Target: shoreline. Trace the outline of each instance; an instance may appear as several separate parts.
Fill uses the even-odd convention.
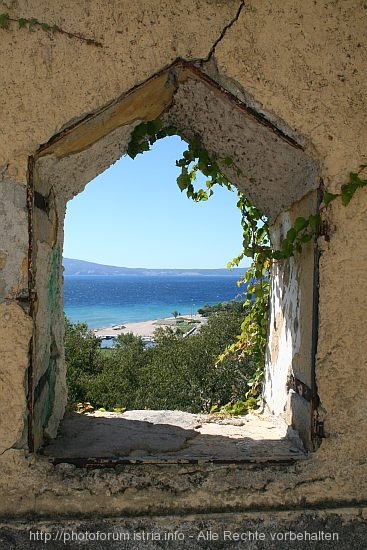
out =
[[[121,324],[115,326],[120,326],[124,328],[115,329],[111,327],[104,327],[92,330],[94,334],[98,337],[113,336],[117,336],[121,334],[133,333],[136,336],[151,338],[158,327],[165,326],[176,326],[176,319],[173,317],[167,317],[167,318],[148,320],[149,321],[134,322]],[[200,321],[201,325],[207,319],[198,313],[193,315],[180,315],[180,318],[184,318],[190,320]],[[200,326],[198,322],[197,326]]]

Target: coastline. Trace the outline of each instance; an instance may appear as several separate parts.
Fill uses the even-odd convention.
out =
[[[170,326],[176,326],[176,319],[173,317],[168,317],[166,318],[149,320],[147,321],[126,323],[120,326],[124,328],[115,329],[111,327],[105,327],[94,329],[94,333],[97,337],[116,336],[121,334],[132,333],[137,336],[150,338],[154,335],[154,331],[159,327]],[[206,322],[206,318],[199,314],[182,316],[181,317],[192,320],[200,321],[200,325]]]

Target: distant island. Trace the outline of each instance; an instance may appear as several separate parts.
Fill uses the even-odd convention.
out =
[[[246,268],[233,268],[232,270],[222,269],[160,269],[138,268],[130,268],[106,265],[75,259],[63,258],[64,276],[106,276],[129,275],[156,276],[227,276],[232,276],[237,278],[241,278],[246,270]]]

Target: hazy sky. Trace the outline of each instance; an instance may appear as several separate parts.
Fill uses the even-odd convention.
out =
[[[211,198],[203,203],[195,203],[179,190],[175,180],[180,171],[175,165],[186,145],[177,136],[158,141],[150,151],[139,155],[133,160],[125,156],[86,186],[84,191],[68,203],[65,225],[64,257],[79,259],[116,266],[158,268],[215,268],[226,267],[227,262],[241,251],[242,238],[239,212],[236,206],[237,194],[218,187]],[[242,267],[250,263],[243,262]]]

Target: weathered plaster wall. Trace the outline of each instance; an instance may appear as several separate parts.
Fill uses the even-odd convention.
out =
[[[237,513],[214,513],[209,516],[201,514],[181,515],[180,518],[170,515],[153,518],[144,516],[137,518],[97,518],[92,520],[78,519],[60,522],[56,520],[22,521],[10,524],[4,522],[0,527],[4,550],[38,550],[41,543],[41,536],[56,550],[85,546],[86,533],[90,533],[88,547],[92,550],[119,548],[137,550],[153,550],[162,548],[162,544],[178,550],[197,548],[210,550],[220,548],[262,550],[270,548],[286,550],[300,549],[305,550],[314,547],[322,550],[332,548],[347,550],[351,548],[362,549],[362,543],[366,536],[365,510],[357,511],[344,510],[336,511],[329,515],[326,510],[313,511],[306,510],[265,515],[259,512]],[[319,542],[307,540],[311,533],[319,538]],[[347,514],[349,524],[344,523]],[[34,537],[32,541],[30,531]]]
[[[2,197],[0,205],[0,233],[3,237],[0,244],[0,301],[5,298],[14,299],[23,297],[27,298],[28,276],[27,266],[28,246],[27,215],[26,193],[22,184],[4,177],[0,171],[0,182]]]
[[[233,161],[233,167],[226,167],[223,162],[220,166],[228,178],[236,184],[269,219],[272,224],[278,215],[304,196],[309,190],[314,189],[319,185],[316,163],[299,148],[275,133],[271,127],[261,125],[257,119],[226,95],[219,92],[214,86],[191,75],[185,70],[178,77],[182,82],[174,96],[171,108],[165,114],[165,118],[172,124],[178,127],[185,136],[200,135],[205,147],[221,160],[229,156]]]
[[[28,241],[26,196],[24,186],[6,177],[0,176],[0,193],[2,197],[0,204],[0,435],[0,453],[17,444],[21,446],[26,444],[27,397],[27,372],[29,361],[28,355],[30,340],[32,333],[32,322],[28,315],[28,261]]]
[[[329,224],[330,241],[319,238],[322,253],[320,267],[320,319],[316,374],[326,435],[319,450],[306,461],[291,467],[269,466],[247,470],[243,467],[123,467],[118,472],[92,472],[52,466],[41,458],[28,456],[24,450],[8,450],[1,455],[0,491],[5,496],[0,505],[1,515],[44,514],[85,514],[158,513],[168,509],[214,511],[213,502],[221,502],[221,510],[254,506],[275,512],[281,507],[352,506],[367,499],[367,462],[366,437],[365,314],[367,310],[366,267],[367,194],[365,189],[359,191],[347,209],[337,203],[324,215]],[[16,304],[17,288],[24,289],[27,260],[27,221],[24,208],[26,175],[28,157],[66,124],[102,107],[176,59],[205,59],[224,29],[236,16],[240,2],[195,1],[167,2],[137,2],[105,8],[98,2],[61,3],[33,1],[0,2],[0,10],[15,16],[35,17],[102,42],[102,48],[58,33],[52,37],[38,29],[31,33],[12,24],[10,30],[0,30],[2,88],[0,165],[2,177],[0,191],[5,211],[15,213],[6,218],[0,246],[1,292],[0,339],[2,450],[22,439],[25,405],[24,381],[31,325],[23,307]],[[366,162],[367,140],[365,118],[366,92],[366,36],[367,10],[363,1],[331,2],[324,0],[311,5],[297,0],[276,0],[270,3],[249,0],[217,45],[206,70],[221,83],[245,99],[280,127],[300,136],[308,155],[320,165],[320,174],[328,188],[335,190],[346,181],[349,171],[358,171]],[[9,182],[14,182],[14,197],[9,192]],[[7,390],[11,379],[12,398]],[[4,317],[9,307],[14,314]],[[12,411],[10,402],[18,403]]]
[[[337,2],[322,1],[311,4],[305,4],[296,0],[278,0],[270,3],[251,0],[246,2],[238,19],[216,48],[215,57],[220,73],[240,83],[255,106],[276,117],[284,119],[291,128],[303,135],[306,147],[315,152],[322,168],[325,184],[332,189],[337,189],[349,171],[366,162],[367,127],[365,123],[367,39],[365,31],[367,18],[367,9],[364,0]]]
[[[51,36],[38,28],[30,33],[26,30],[19,31],[17,23],[12,23],[9,31],[0,33],[2,87],[7,99],[1,113],[2,129],[7,138],[3,143],[0,159],[0,168],[9,163],[7,172],[25,183],[27,157],[73,119],[78,119],[103,106],[180,57],[191,60],[205,58],[225,27],[236,15],[240,3],[236,0],[221,2],[210,0],[198,3],[194,0],[178,1],[172,7],[171,2],[150,0],[116,3],[107,7],[99,2],[60,3],[55,1],[18,0],[10,2],[0,1],[1,12],[6,12],[15,17],[35,18],[101,43],[101,47],[57,33]]]
[[[367,193],[363,188],[346,209],[338,203],[332,209],[329,220],[330,243],[321,242],[322,252],[320,270],[320,317],[316,375],[322,407],[321,412],[324,419],[327,437],[324,449],[328,447],[330,453],[338,453],[338,442],[343,441],[343,459],[349,466],[354,463],[363,464],[367,463],[367,416],[365,403],[366,389],[366,381],[363,373],[366,368],[366,339],[365,322],[367,307],[367,287],[366,276],[367,254],[365,239],[367,228]]]
[[[32,333],[32,321],[17,304],[0,303],[0,331],[2,342],[1,359],[0,392],[2,396],[0,403],[0,455],[13,446],[23,447],[27,443],[23,439],[27,416],[27,405],[26,401],[27,389],[27,377],[29,344]]]
[[[313,387],[313,356],[316,337],[314,323],[314,315],[318,313],[313,311],[314,294],[318,292],[317,283],[314,279],[315,259],[314,241],[303,246],[302,254],[285,261],[275,263],[272,273],[269,330],[269,338],[266,356],[264,398],[266,405],[272,413],[283,418],[288,425],[296,427],[307,447],[311,448],[311,405],[309,392]],[[317,212],[317,192],[310,192],[300,201],[294,204],[291,209],[279,215],[271,230],[273,242],[277,249],[281,247],[281,242],[298,217],[306,217]],[[293,380],[301,381],[306,386],[307,390],[300,389],[295,393]]]
[[[307,6],[300,2],[280,1],[270,3],[246,2],[240,16],[217,47],[215,57],[220,75],[241,84],[244,94],[254,106],[267,112],[271,117],[284,119],[291,127],[302,135],[305,148],[318,159],[321,176],[327,188],[335,192],[347,180],[349,171],[359,171],[366,163],[367,142],[365,69],[367,58],[366,36],[367,10],[364,1],[334,3],[322,2]],[[367,257],[364,239],[367,193],[362,189],[346,209],[337,202],[324,216],[330,225],[330,242],[320,239],[322,250],[320,265],[320,314],[319,341],[316,370],[322,415],[328,437],[322,445],[318,456],[333,456],[338,451],[339,459],[350,464],[351,457],[366,457],[367,424],[362,396],[366,391],[366,382],[362,374],[365,368],[365,339],[362,335],[367,301],[365,268]],[[340,449],[341,439],[345,445],[345,454]]]
[[[55,138],[37,154],[34,161],[33,178],[34,193],[45,197],[46,208],[39,205],[34,208],[32,262],[35,285],[34,308],[36,312],[33,370],[36,450],[40,446],[44,434],[54,436],[65,405],[65,391],[56,392],[54,388],[57,381],[64,387],[65,371],[62,366],[62,332],[55,338],[55,327],[60,327],[63,312],[60,278],[55,275],[55,269],[61,270],[61,257],[59,252],[63,243],[63,221],[67,202],[84,188],[85,184],[125,153],[136,121],[153,119],[160,116],[167,125],[172,125],[186,138],[198,134],[209,152],[219,159],[230,157],[234,163],[229,167],[223,163],[223,171],[254,203],[272,221],[281,215],[288,224],[285,230],[279,221],[273,235],[280,232],[284,235],[296,214],[306,216],[315,212],[316,205],[305,199],[292,208],[293,213],[280,214],[297,200],[319,185],[316,163],[295,144],[275,128],[260,121],[239,101],[194,67],[179,62],[127,94],[97,114]],[[298,279],[303,278],[312,291],[313,264],[297,257],[292,263],[294,277],[282,276],[282,265],[274,274],[274,300],[277,317],[284,321],[285,335],[282,339],[271,332],[271,347],[277,347],[279,359],[271,357],[265,392],[268,407],[277,415],[283,414],[287,400],[287,373],[293,373],[292,363],[296,355],[303,355],[309,346],[312,323],[312,309],[306,307],[310,297],[300,300]],[[306,412],[307,421],[301,421],[303,439],[310,449],[310,411]],[[297,429],[298,423],[290,410],[286,416],[288,423]],[[303,366],[309,371],[305,381],[310,385],[311,360]],[[297,338],[297,350],[291,343],[293,332]],[[278,299],[279,293],[287,296]],[[56,371],[61,375],[55,378]]]
[[[129,516],[192,513],[211,514],[219,511],[244,512],[256,509],[276,515],[279,510],[294,510],[343,507],[353,509],[363,505],[363,497],[367,488],[365,464],[353,465],[353,477],[344,462],[340,471],[339,457],[326,461],[317,456],[295,465],[273,464],[239,464],[123,465],[112,468],[103,468],[92,470],[77,468],[69,464],[54,466],[44,457],[25,456],[24,452],[13,449],[0,456],[1,473],[0,486],[4,498],[1,504],[1,516],[6,517],[21,517],[34,514],[41,517],[64,517]]]

